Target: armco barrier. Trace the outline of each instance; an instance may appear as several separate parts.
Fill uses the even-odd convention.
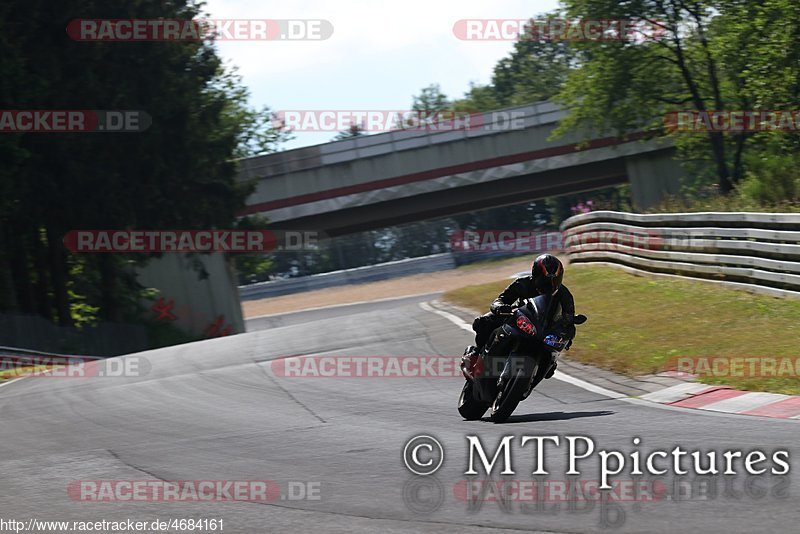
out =
[[[252,284],[239,287],[240,299],[247,300],[290,294],[350,284],[355,284],[389,279],[414,274],[446,270],[455,268],[455,262],[451,253],[444,253],[429,256],[400,260],[374,265],[307,276]]]
[[[566,252],[572,264],[592,262],[610,264],[630,271],[674,275],[726,283],[749,291],[783,297],[800,297],[800,214],[780,213],[717,213],[636,214],[607,211],[597,211],[571,217],[562,224]]]
[[[96,356],[74,355],[68,355],[37,351],[14,347],[0,346],[0,368],[6,368],[17,369],[21,367],[30,365],[35,366],[43,365],[46,361],[57,363],[61,362],[74,364],[80,361],[102,360],[104,358]]]
[[[26,349],[38,355],[52,355],[75,354],[105,357],[143,351],[149,348],[147,330],[143,325],[103,322],[99,322],[91,327],[87,325],[80,329],[74,327],[58,326],[41,316],[18,314],[0,314],[0,350],[10,351],[10,347],[19,347],[15,351]]]

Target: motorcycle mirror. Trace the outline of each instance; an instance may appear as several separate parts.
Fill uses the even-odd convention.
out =
[[[577,326],[586,322],[588,318],[584,314],[580,314],[575,316],[573,321]]]

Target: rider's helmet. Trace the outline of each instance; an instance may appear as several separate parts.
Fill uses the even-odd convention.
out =
[[[531,276],[535,286],[539,293],[553,295],[557,292],[561,285],[563,280],[564,269],[560,260],[551,254],[542,254],[535,259],[532,265]]]

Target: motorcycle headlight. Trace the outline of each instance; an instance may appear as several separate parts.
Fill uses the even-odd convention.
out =
[[[518,329],[530,335],[535,335],[536,330],[532,322],[523,314],[518,314],[516,321],[516,325]]]

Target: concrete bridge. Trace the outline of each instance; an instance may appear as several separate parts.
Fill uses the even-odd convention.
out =
[[[257,186],[242,214],[263,213],[276,229],[313,230],[333,236],[537,199],[630,182],[635,207],[649,207],[668,193],[677,193],[681,168],[672,158],[675,149],[663,140],[649,139],[641,131],[623,138],[578,132],[550,141],[549,136],[566,113],[551,102],[541,103],[487,113],[474,117],[470,127],[458,129],[399,131],[370,135],[241,160],[239,180],[256,182]]]
[[[673,147],[635,132],[626,138],[575,133],[557,140],[548,140],[564,113],[552,103],[543,103],[487,113],[472,118],[469,128],[387,132],[242,160],[238,180],[255,180],[257,187],[242,214],[264,213],[276,229],[315,231],[332,236],[576,192],[630,182],[635,205],[645,207],[678,190],[680,167],[672,159]],[[171,256],[155,260],[138,275],[145,286],[162,288],[161,299],[152,305],[157,318],[172,321],[185,331],[209,337],[244,331],[234,278],[221,254],[199,258],[207,275],[201,278],[187,258]]]

